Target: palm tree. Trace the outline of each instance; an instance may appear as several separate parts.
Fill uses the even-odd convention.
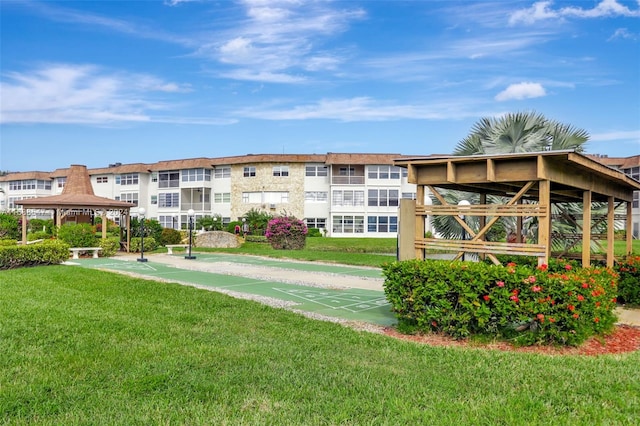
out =
[[[583,151],[583,146],[588,140],[589,136],[586,131],[547,118],[540,114],[533,112],[509,113],[497,118],[481,118],[472,128],[471,133],[457,144],[453,156],[485,155],[565,150]],[[433,225],[437,232],[445,238],[456,239],[461,239],[463,235],[462,228],[453,217],[445,216],[433,217]],[[462,193],[458,191],[444,191],[446,201],[451,204],[457,204],[459,200],[466,199],[476,205],[479,201],[479,196],[475,194]],[[515,218],[503,218],[503,226],[507,232],[515,230]],[[493,203],[500,202],[496,197],[488,196],[488,201]],[[469,225],[473,228],[477,228],[477,223],[471,218]],[[530,220],[530,226],[536,226],[535,220]],[[580,210],[580,205],[575,205],[572,209]],[[529,233],[528,238],[535,237],[535,233]],[[433,200],[437,204],[439,200]]]
[[[582,145],[587,142],[589,136],[586,131],[545,118],[543,115],[532,112],[521,112],[517,113],[510,113],[497,118],[483,118],[474,125],[470,134],[458,143],[453,153],[456,156],[534,152],[543,151],[568,150],[583,151]]]

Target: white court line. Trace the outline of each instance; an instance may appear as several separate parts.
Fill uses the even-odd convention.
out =
[[[317,299],[310,298],[301,296],[295,293],[291,293],[286,290],[275,288],[273,290],[310,302],[336,310],[341,309],[354,313],[361,312],[375,308],[380,307],[380,305],[373,306],[369,308],[356,310],[350,309],[349,306],[354,306],[361,305],[364,303],[361,301],[347,305],[342,305],[337,307],[322,302]],[[326,299],[333,300],[342,301],[339,297],[335,297],[327,296],[319,298],[326,300]],[[307,291],[306,294],[313,294],[315,293]],[[379,298],[376,300],[380,300]]]

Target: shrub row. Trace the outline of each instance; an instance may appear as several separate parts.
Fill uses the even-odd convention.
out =
[[[144,251],[151,251],[155,250],[158,246],[157,242],[156,242],[155,238],[151,237],[144,237]],[[141,252],[141,238],[135,237],[130,239],[130,252]]]
[[[42,265],[59,264],[65,261],[69,258],[69,245],[61,241],[55,240],[47,240],[39,243],[21,246],[16,245],[12,246],[0,246],[0,270]]]
[[[482,335],[512,340],[515,344],[550,344],[577,345],[593,335],[604,334],[612,329],[616,320],[614,309],[616,305],[616,273],[606,268],[576,268],[568,263],[556,263],[551,270],[546,264],[536,268],[510,263],[506,266],[469,262],[430,261],[410,260],[383,265],[385,294],[397,316],[401,328],[424,331],[440,332],[460,339],[472,335]]]
[[[634,305],[640,305],[640,255],[632,255],[624,258],[616,264],[616,270],[619,274],[618,289],[618,298],[619,302]]]

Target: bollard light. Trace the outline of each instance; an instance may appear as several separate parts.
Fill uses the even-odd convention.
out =
[[[186,258],[184,259],[197,259],[195,258],[197,257],[192,255],[192,251],[193,237],[192,237],[194,225],[194,217],[195,213],[193,209],[189,209],[187,213],[189,218],[188,227],[189,225],[189,236],[188,255],[184,257]]]

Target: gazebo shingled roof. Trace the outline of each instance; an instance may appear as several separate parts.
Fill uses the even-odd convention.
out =
[[[129,213],[133,205],[129,203],[95,195],[93,189],[87,168],[83,165],[71,165],[68,171],[66,182],[62,194],[58,195],[25,199],[16,201],[15,204],[23,206],[22,234],[23,244],[26,244],[26,228],[27,222],[26,213],[28,209],[51,209],[55,211],[56,225],[60,227],[62,217],[74,210],[81,210],[102,211],[103,220],[105,220],[107,210],[117,210],[121,213],[125,214],[127,226],[129,225]],[[103,238],[106,238],[106,226],[102,228]],[[127,241],[126,248],[129,246]]]

